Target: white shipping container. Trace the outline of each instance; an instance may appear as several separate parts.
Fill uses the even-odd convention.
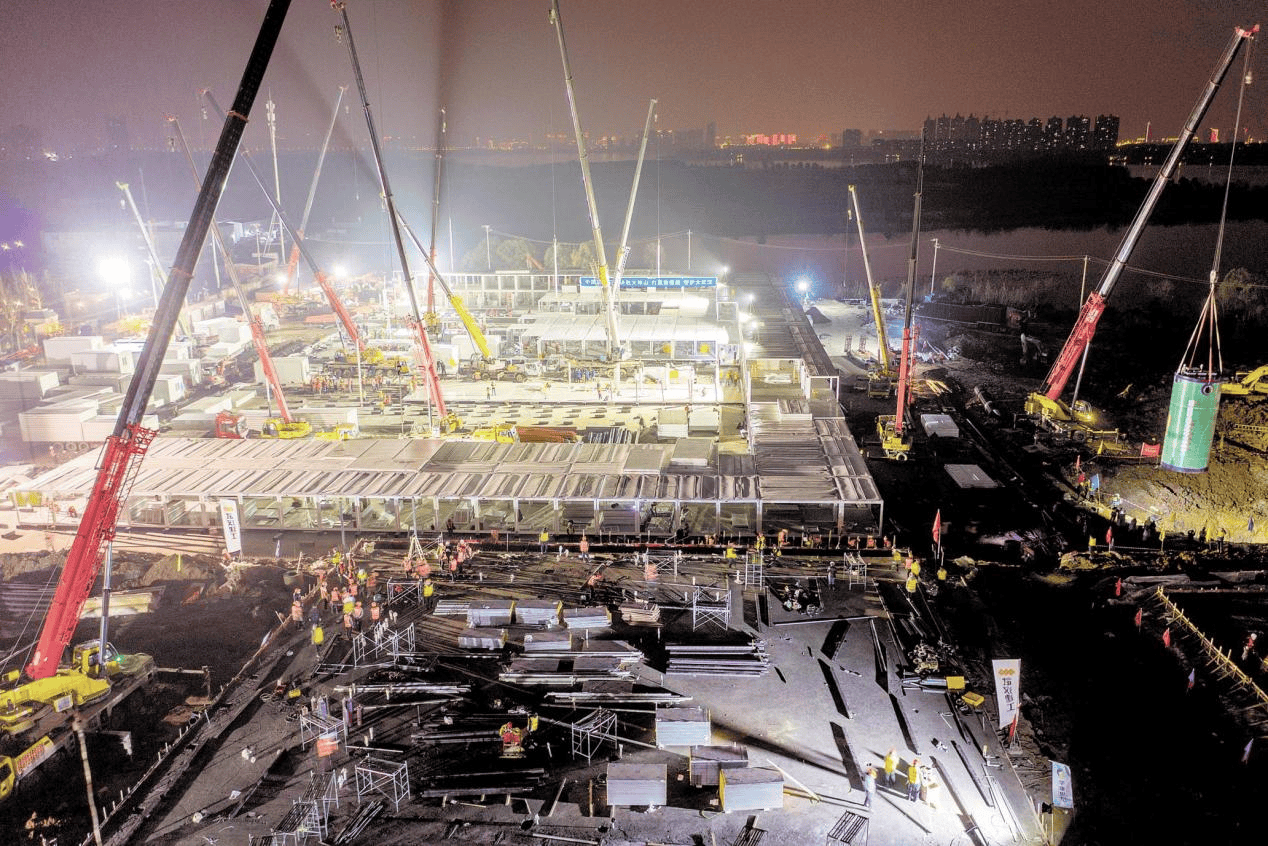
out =
[[[87,372],[74,375],[69,377],[68,384],[74,386],[99,387],[108,389],[113,392],[124,393],[132,378],[131,374]]]
[[[0,373],[0,391],[9,396],[32,401],[43,398],[60,384],[60,378],[57,372],[49,371],[23,370]]]
[[[192,387],[202,383],[202,369],[200,361],[196,359],[165,360],[160,366],[160,374],[179,376],[185,381],[187,387]]]
[[[104,345],[102,336],[60,336],[47,338],[43,341],[45,358],[51,364],[65,365],[70,363],[72,353],[102,348]]]
[[[183,377],[176,375],[159,375],[153,389],[153,401],[162,404],[171,404],[182,400],[185,396],[185,383]]]
[[[70,363],[72,368],[83,371],[113,373],[132,373],[135,369],[135,359],[132,353],[125,349],[111,347],[72,353]]]
[[[309,366],[309,359],[305,356],[282,356],[273,358],[274,368],[282,385],[305,385],[309,383],[311,378]],[[255,379],[262,384],[265,380],[262,364],[257,360],[254,364]]]

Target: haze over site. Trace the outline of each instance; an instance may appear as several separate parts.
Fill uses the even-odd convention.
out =
[[[1265,12],[1262,3],[1183,0],[1035,0],[887,3],[850,0],[560,0],[585,128],[592,135],[639,133],[650,97],[658,98],[661,129],[692,128],[716,121],[718,136],[781,132],[809,140],[848,128],[916,130],[927,116],[957,113],[1014,117],[1118,114],[1124,139],[1142,135],[1149,120],[1155,136],[1176,133],[1235,25],[1251,25]],[[204,86],[231,97],[267,1],[117,3],[112,0],[14,0],[0,6],[1,129],[24,123],[35,128],[47,146],[86,149],[104,144],[106,119],[121,116],[136,147],[165,145],[167,114],[182,118],[194,143],[209,143],[217,128],[201,125],[198,92]],[[478,138],[541,140],[546,134],[570,131],[562,74],[546,0],[350,0],[348,7],[381,132],[431,143],[438,106],[448,109],[450,144],[463,147]],[[326,0],[294,0],[266,85],[278,103],[280,144],[306,147],[321,136],[337,86],[353,83],[345,47],[333,37],[338,18]],[[1253,138],[1267,130],[1268,95],[1251,87],[1242,120]],[[1223,91],[1203,126],[1231,131],[1236,96]],[[341,125],[344,142],[362,142],[359,115]],[[262,143],[263,128],[251,128],[248,142]]]

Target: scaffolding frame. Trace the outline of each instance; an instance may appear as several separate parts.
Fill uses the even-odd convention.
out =
[[[407,761],[393,762],[378,758],[366,757],[355,765],[355,782],[358,805],[370,794],[378,794],[391,801],[395,812],[399,812],[401,804],[409,799],[411,794],[410,790]]]
[[[389,606],[409,600],[416,606],[422,603],[423,597],[423,580],[415,578],[405,578],[393,577],[388,579],[386,587],[387,591],[385,604]]]
[[[754,589],[760,593],[765,590],[764,569],[764,552],[757,550],[750,550],[746,552],[745,561],[744,577],[742,583],[745,587]]]
[[[614,712],[600,708],[589,714],[581,720],[571,725],[571,744],[573,758],[584,757],[589,764],[605,742],[609,741],[615,736],[617,717]]]
[[[334,732],[339,740],[346,745],[347,737],[347,725],[343,718],[322,714],[315,711],[300,714],[300,725],[301,748],[306,750],[309,743],[326,734]]]
[[[673,550],[672,552],[656,553],[648,552],[643,554],[643,565],[653,565],[658,573],[667,568],[671,569],[675,578],[679,575],[679,566],[683,560],[682,550]]]
[[[716,623],[724,629],[728,629],[731,615],[730,589],[695,585],[692,597],[692,621],[693,631],[711,623]]]
[[[353,640],[353,664],[358,667],[368,664],[380,663],[389,660],[395,661],[403,654],[413,653],[415,648],[415,631],[412,623],[402,628],[394,629],[381,620],[369,633],[362,632],[356,634]]]
[[[869,582],[868,563],[859,553],[846,551],[843,555],[844,574],[847,582],[847,588],[851,590],[857,585],[861,585],[865,591]]]

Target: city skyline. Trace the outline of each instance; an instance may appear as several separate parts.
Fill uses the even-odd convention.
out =
[[[717,123],[717,137],[789,133],[804,143],[848,129],[917,131],[927,118],[944,112],[1011,117],[1119,114],[1124,138],[1173,135],[1178,129],[1235,25],[1250,25],[1259,8],[1243,1],[1213,9],[1179,0],[1123,2],[1112,8],[1080,0],[1059,7],[971,0],[952,9],[918,2],[907,19],[892,19],[892,11],[856,2],[614,2],[561,2],[583,125],[589,136],[637,136],[650,98],[658,98],[657,128],[679,129]],[[225,4],[124,5],[53,0],[28,9],[10,3],[0,14],[6,84],[0,97],[11,127],[25,123],[48,146],[90,146],[106,139],[108,120],[122,119],[136,147],[164,145],[167,114],[180,117],[193,144],[204,147],[219,129],[202,119],[199,89],[231,91],[266,0],[234,0]],[[348,10],[382,134],[432,144],[439,106],[444,105],[454,146],[482,138],[541,139],[571,130],[558,51],[544,1],[536,2],[421,0],[351,0]],[[277,104],[279,144],[293,149],[320,137],[338,86],[352,84],[346,48],[333,37],[338,18],[325,2],[296,1],[289,14],[276,62],[264,82]],[[1231,133],[1241,62],[1237,62],[1202,129]],[[364,144],[356,90],[347,93],[335,144]],[[1261,134],[1266,97],[1250,87],[1243,110],[1243,136]],[[262,113],[247,130],[247,144],[258,145],[267,136]],[[1096,21],[1074,29],[1070,20]]]

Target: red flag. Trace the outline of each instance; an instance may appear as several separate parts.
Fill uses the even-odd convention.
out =
[[[1115,596],[1120,598],[1122,589],[1122,578],[1117,578],[1115,583],[1114,592]]]
[[[1141,627],[1143,618],[1143,609],[1138,608],[1135,615],[1134,620],[1135,625],[1138,629]]]
[[[941,521],[940,510],[938,508],[932,528],[932,538],[936,544],[940,544],[941,528]]]
[[[1076,455],[1075,470],[1077,474],[1081,469],[1081,455]]]
[[[1170,630],[1171,629],[1167,628],[1162,635],[1162,641],[1165,647],[1171,647],[1171,639]]]
[[[1105,541],[1108,547],[1113,547],[1113,535],[1112,526],[1107,529],[1105,537]]]
[[[1191,671],[1188,677],[1187,690],[1192,690],[1195,685],[1195,669],[1191,669]]]

